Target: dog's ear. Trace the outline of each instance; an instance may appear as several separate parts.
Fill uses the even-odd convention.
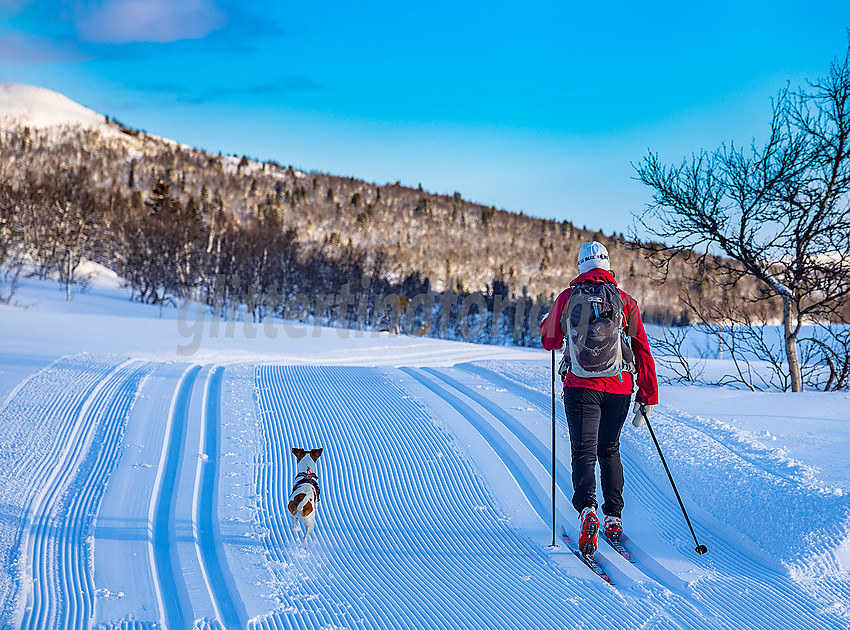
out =
[[[312,449],[310,452],[311,457],[316,462],[323,452],[323,448],[319,448],[317,449]]]
[[[304,449],[298,448],[292,448],[292,453],[296,458],[298,461],[306,455],[306,451]]]

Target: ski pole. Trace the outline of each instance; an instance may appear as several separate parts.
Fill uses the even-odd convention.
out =
[[[641,406],[641,413],[646,423],[648,429],[657,449],[674,492],[696,545],[695,551],[700,555],[707,553],[707,547],[699,543],[696,535],[687,513],[668,466],[660,447],[659,443],[652,428],[647,415]]]
[[[552,396],[552,438],[551,442],[552,460],[552,548],[556,547],[556,537],[555,511],[556,493],[556,422],[555,365],[555,349],[551,351],[552,362],[551,388]]]

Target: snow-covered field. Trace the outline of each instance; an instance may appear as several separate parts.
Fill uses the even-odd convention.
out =
[[[633,565],[605,545],[596,554],[615,585],[602,583],[563,544],[551,550],[549,353],[277,323],[259,328],[195,319],[196,311],[153,308],[130,303],[118,280],[101,271],[67,304],[58,285],[26,281],[16,295],[17,306],[0,307],[0,444],[0,627],[27,628],[503,628],[850,628],[850,462],[850,394],[755,393],[707,386],[663,386],[654,425],[701,542],[710,550],[699,557],[646,429],[626,425],[621,443],[627,481],[624,519]],[[317,469],[323,493],[313,540],[303,548],[288,524],[286,504],[295,469],[291,447],[325,448]],[[577,519],[567,499],[570,494],[567,428],[558,402],[557,524],[576,536]]]

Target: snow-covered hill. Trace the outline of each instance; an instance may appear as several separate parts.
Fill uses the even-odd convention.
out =
[[[15,121],[19,123],[39,128],[65,126],[77,126],[93,129],[107,129],[106,121],[104,116],[75,102],[62,94],[42,87],[4,82],[0,82],[0,125]]]
[[[627,478],[625,523],[632,564],[605,545],[596,553],[615,585],[604,584],[563,546],[551,550],[549,357],[548,353],[277,323],[269,328],[195,318],[195,310],[166,310],[129,303],[115,279],[90,264],[90,287],[67,304],[60,286],[25,280],[16,296],[19,306],[0,306],[0,329],[7,331],[0,349],[0,522],[0,626],[28,628],[427,628],[830,629],[850,629],[850,582],[846,568],[850,466],[839,456],[848,441],[847,394],[812,394],[800,404],[793,394],[758,395],[719,388],[663,387],[655,424],[698,533],[710,553],[698,557],[646,430],[626,425],[621,442]],[[293,446],[325,448],[317,470],[322,487],[315,540],[301,548],[284,508],[294,474]],[[571,507],[567,429],[558,406],[556,521],[574,535],[576,518]]]

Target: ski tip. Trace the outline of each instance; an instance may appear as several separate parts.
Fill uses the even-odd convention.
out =
[[[702,555],[707,553],[708,551],[707,547],[705,545],[699,544],[695,549],[697,554]]]

